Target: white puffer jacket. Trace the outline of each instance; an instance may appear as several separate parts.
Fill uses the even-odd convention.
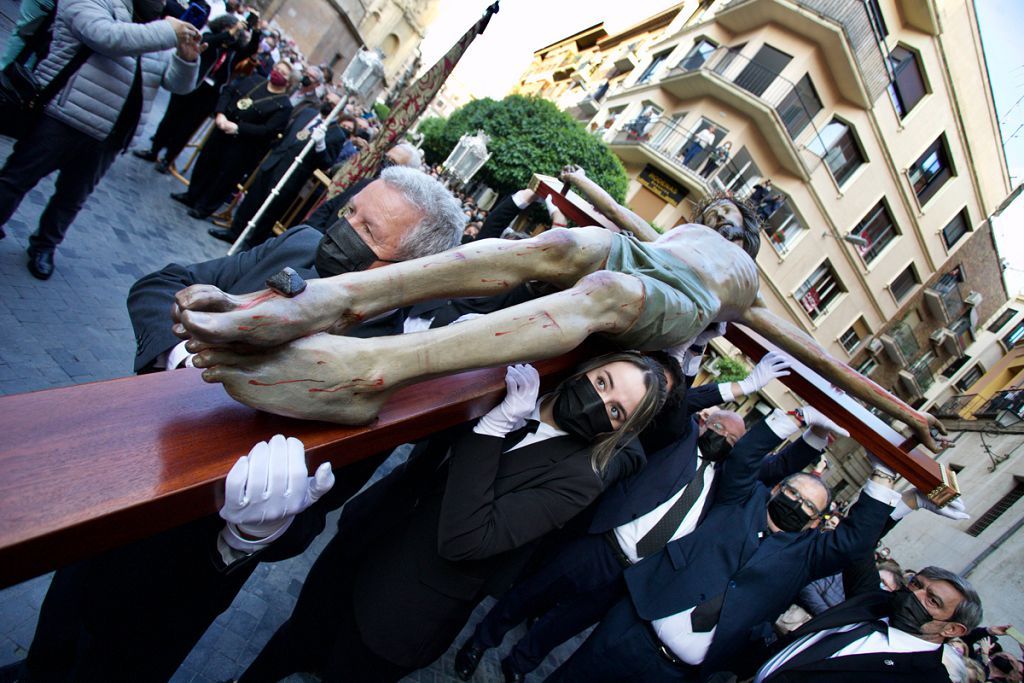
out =
[[[50,81],[84,44],[94,51],[45,109],[48,115],[99,140],[108,137],[127,99],[134,76],[136,59],[140,54],[143,79],[143,97],[142,116],[136,131],[141,132],[157,88],[162,85],[173,93],[184,94],[195,88],[198,72],[198,62],[185,62],[170,49],[177,46],[176,34],[170,23],[162,20],[143,24],[132,23],[131,0],[60,0],[54,26],[54,33],[49,54],[34,71],[41,86]]]

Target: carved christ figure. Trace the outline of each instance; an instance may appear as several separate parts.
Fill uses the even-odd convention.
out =
[[[946,432],[937,418],[917,411],[832,356],[805,332],[768,311],[759,293],[758,271],[753,260],[759,246],[758,220],[750,207],[724,196],[698,206],[700,224],[683,224],[659,236],[644,220],[618,204],[578,169],[570,166],[563,175],[601,212],[621,227],[651,242],[596,227],[550,230],[537,237],[519,241],[486,239],[428,257],[311,281],[303,292],[289,299],[270,289],[236,297],[209,285],[193,285],[176,295],[176,333],[186,338],[206,381],[222,383],[231,396],[247,405],[281,415],[356,425],[371,422],[391,393],[402,386],[462,370],[543,359],[567,352],[595,333],[626,349],[656,350],[684,343],[715,322],[739,322],[750,327],[851,395],[909,425],[923,445],[938,451],[948,443],[930,431]],[[562,291],[456,325],[405,335],[362,339],[340,335],[352,325],[382,313],[422,301],[439,298],[494,295],[533,279],[553,284]]]

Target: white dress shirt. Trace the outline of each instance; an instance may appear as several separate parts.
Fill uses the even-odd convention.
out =
[[[874,632],[848,645],[829,657],[834,658],[873,653],[907,653],[932,651],[940,648],[941,644],[929,642],[890,626],[885,633]],[[860,626],[864,622],[858,622],[809,634],[797,640],[782,650],[759,670],[753,683],[761,683],[792,658],[815,643],[832,634],[845,632]],[[888,625],[888,617],[880,620]]]

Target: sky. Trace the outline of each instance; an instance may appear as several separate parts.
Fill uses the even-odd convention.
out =
[[[493,17],[485,33],[478,38],[463,57],[452,78],[475,96],[500,98],[507,94],[531,61],[533,51],[601,21],[609,33],[614,33],[675,4],[669,0],[629,0],[625,2],[590,0],[503,0],[498,14]],[[1024,182],[1024,44],[1020,38],[1024,28],[1024,0],[974,0],[1006,153],[1012,188]],[[440,0],[438,18],[429,28],[421,47],[424,68],[431,66],[482,13],[490,0]],[[1024,290],[1024,197],[1024,193],[993,222],[1000,254],[1010,263],[1005,274],[1010,295]]]

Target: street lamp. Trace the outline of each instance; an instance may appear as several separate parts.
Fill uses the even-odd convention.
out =
[[[365,104],[372,103],[380,93],[384,82],[384,70],[380,54],[375,50],[360,50],[346,68],[341,79],[347,92],[322,123],[325,128],[333,123],[342,112],[351,97],[357,97]],[[251,218],[242,232],[228,251],[228,255],[233,255],[244,245],[249,236],[270,205],[277,197],[290,178],[314,145],[314,141],[311,136],[301,151],[295,158],[292,164],[269,194],[263,204]]]
[[[492,155],[487,149],[487,144],[491,139],[486,133],[479,131],[474,135],[464,134],[443,164],[445,171],[449,173],[463,184],[467,183]]]

